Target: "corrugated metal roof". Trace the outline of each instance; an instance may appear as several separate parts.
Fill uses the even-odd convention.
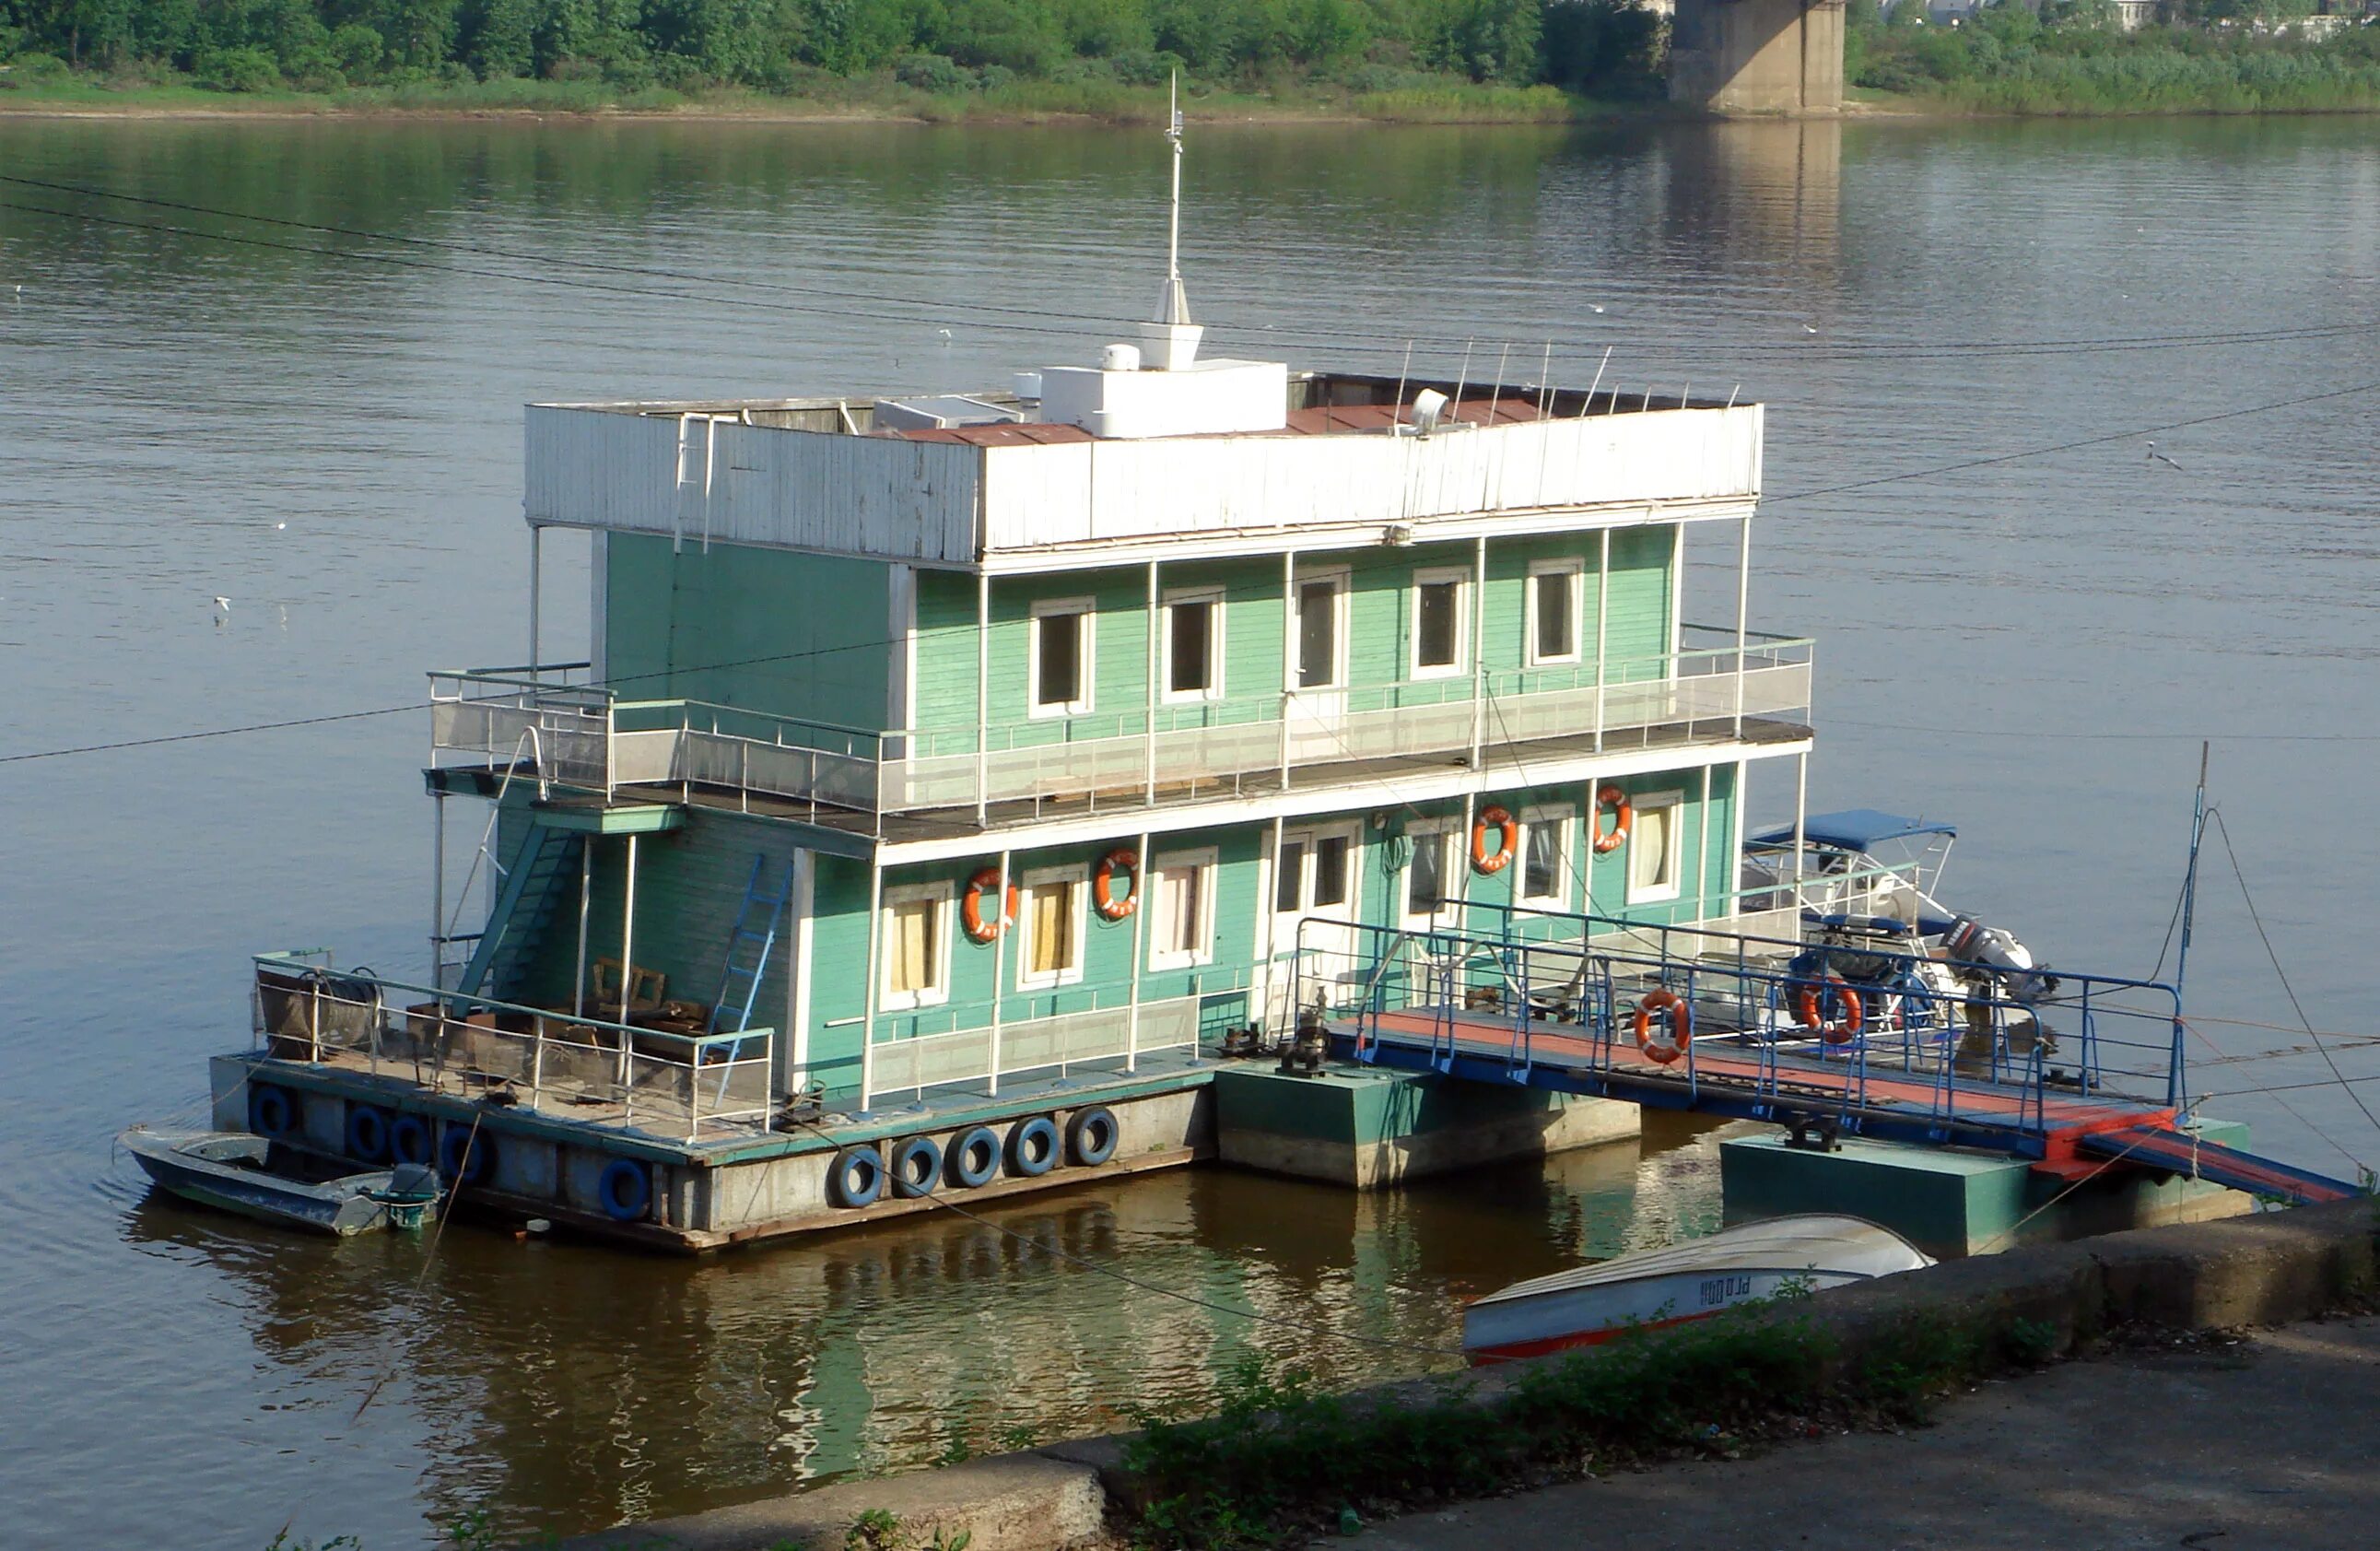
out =
[[[1288,431],[1301,434],[1318,434],[1381,430],[1399,417],[1398,406],[1385,404],[1352,406],[1312,407],[1289,412]],[[1440,415],[1442,421],[1486,425],[1530,422],[1540,419],[1534,398],[1502,396],[1495,399],[1467,397]]]
[[[988,446],[1075,443],[1095,439],[1090,432],[1072,424],[1027,422],[905,430],[889,434],[901,439]],[[1398,407],[1387,404],[1312,407],[1289,412],[1284,433],[1257,433],[1309,435],[1380,432],[1398,418]],[[1442,416],[1443,421],[1485,425],[1525,423],[1540,419],[1535,401],[1527,397],[1467,397]]]
[[[1062,444],[1094,440],[1090,431],[1067,423],[1019,423],[1012,422],[901,431],[892,434],[901,439],[923,442],[954,443],[980,446]]]

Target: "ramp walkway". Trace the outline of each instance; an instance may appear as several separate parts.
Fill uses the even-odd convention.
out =
[[[1525,1086],[1732,1117],[1823,1125],[1876,1140],[1985,1150],[2054,1165],[2139,1167],[2200,1178],[2292,1202],[2331,1201],[2360,1193],[2356,1186],[2196,1139],[2178,1129],[2188,1110],[2179,991],[2165,983],[2061,972],[2049,992],[2021,1002],[1984,967],[1958,964],[1911,941],[1893,945],[1816,928],[1801,939],[1501,909],[1473,913],[1478,931],[1409,931],[1310,922],[1298,946],[1297,1006],[1342,1059],[1481,1083]]]

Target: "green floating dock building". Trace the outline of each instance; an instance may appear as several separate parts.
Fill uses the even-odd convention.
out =
[[[217,1063],[219,1118],[247,1126],[259,1090],[289,1131],[346,1156],[419,1154],[455,1167],[482,1202],[650,1242],[700,1248],[919,1208],[927,1189],[996,1194],[1210,1155],[1366,1186],[1435,1168],[1634,1134],[1633,1108],[1541,1094],[1463,1093],[1377,1073],[1265,1081],[1220,1054],[1275,1042],[1293,1026],[1293,971],[1364,926],[1424,930],[1526,913],[1541,934],[1586,934],[1585,915],[1658,924],[1733,920],[1746,781],[1776,761],[1797,793],[1808,749],[1811,642],[1752,631],[1743,615],[1763,452],[1761,406],[1500,383],[1321,372],[1201,355],[1194,325],[1158,323],[1090,365],[1050,367],[982,395],[532,406],[527,412],[528,665],[432,675],[436,906],[429,960],[410,982],[338,972],[324,955],[261,958],[258,1051]],[[550,534],[590,537],[590,639],[551,661],[540,619]],[[1687,533],[1701,524],[1735,557],[1733,617],[1714,628],[1681,617]]]

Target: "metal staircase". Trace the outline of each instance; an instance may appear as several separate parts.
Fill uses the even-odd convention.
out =
[[[518,977],[545,940],[560,899],[570,892],[585,837],[540,824],[532,824],[507,873],[487,926],[455,988],[466,995],[508,997],[517,989]]]
[[[749,1027],[752,1011],[772,950],[780,918],[790,901],[794,881],[794,862],[785,861],[773,893],[763,888],[770,873],[770,859],[763,853],[755,857],[746,893],[728,939],[720,983],[708,1021],[707,1033],[739,1032]],[[726,1023],[732,1011],[735,1020],[731,1028]]]

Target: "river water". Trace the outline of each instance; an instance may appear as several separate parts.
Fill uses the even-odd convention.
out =
[[[2202,736],[2231,843],[2306,1022],[2368,1037],[2380,719],[2379,456],[2380,308],[2380,148],[2362,119],[1455,131],[1337,127],[1193,130],[1184,250],[1191,299],[1225,345],[1318,365],[1397,370],[1406,339],[1476,339],[1474,374],[1592,376],[1653,396],[1734,387],[1772,406],[1753,623],[1822,638],[1814,807],[1879,804],[1958,821],[1951,897],[2073,966],[2146,974],[2175,904]],[[319,942],[386,968],[420,959],[428,829],[418,712],[0,765],[0,1499],[10,1545],[261,1546],[275,1534],[360,1533],[370,1551],[429,1544],[441,1517],[485,1506],[506,1533],[565,1532],[1105,1425],[1141,1408],[1196,1404],[1250,1352],[1344,1382],[1439,1365],[1460,1296],[1716,1220],[1715,1138],[1671,1122],[1627,1147],[1369,1199],[1211,1170],[1001,1208],[998,1222],[1149,1284],[1137,1289],[968,1225],[932,1221],[695,1264],[454,1229],[431,1258],[403,1240],[322,1246],[150,1201],[109,1139],[125,1123],[190,1114],[208,1055],[244,1043],[246,954]],[[695,125],[52,122],[0,119],[0,174],[281,219],[287,226],[0,183],[0,756],[418,702],[425,667],[519,660],[526,643],[517,409],[524,400],[968,387],[1084,352],[1157,296],[1162,144],[1143,131]],[[2380,1131],[2315,1054],[2201,1065],[2193,1082],[2276,1154],[2339,1172],[2380,1156]],[[2236,1056],[2306,1044],[2220,845],[2212,849],[2189,979],[2204,1041]],[[1730,617],[1726,543],[1696,550],[1688,616]],[[566,583],[548,592],[550,642],[584,632]],[[2348,1076],[2380,1076],[2365,1046],[2332,1053]],[[1152,1288],[1263,1313],[1234,1318]]]

